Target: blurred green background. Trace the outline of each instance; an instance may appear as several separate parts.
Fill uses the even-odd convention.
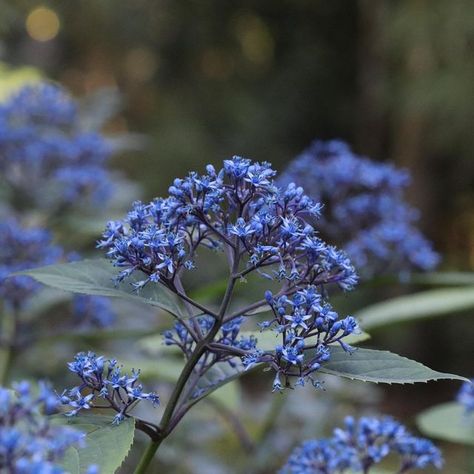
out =
[[[173,178],[236,154],[272,162],[279,170],[315,138],[341,138],[352,144],[357,152],[409,168],[414,178],[408,199],[422,210],[421,227],[443,256],[442,269],[473,270],[474,259],[474,2],[467,0],[363,0],[350,2],[342,0],[271,0],[224,2],[220,0],[135,0],[131,1],[97,0],[35,2],[0,0],[0,60],[14,66],[33,66],[80,97],[107,88],[118,89],[123,102],[119,114],[107,125],[110,132],[132,131],[142,137],[141,150],[116,157],[113,165],[144,186],[145,199],[164,193]],[[388,348],[417,359],[437,369],[474,376],[472,311],[373,333],[373,346]],[[386,388],[381,408],[395,415],[407,418],[423,408],[452,397],[459,386],[442,381],[436,385]],[[383,297],[376,290],[363,295],[359,306]]]

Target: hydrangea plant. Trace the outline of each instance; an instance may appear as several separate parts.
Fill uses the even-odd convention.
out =
[[[162,441],[167,438],[194,405],[220,387],[250,370],[272,371],[274,375],[273,391],[278,392],[297,386],[312,385],[319,388],[318,372],[367,381],[394,383],[424,382],[441,378],[460,378],[454,375],[439,373],[410,360],[387,352],[352,347],[357,341],[359,329],[356,319],[351,316],[340,317],[329,303],[329,295],[336,290],[351,291],[357,283],[357,274],[347,254],[321,239],[318,228],[322,205],[310,197],[295,182],[280,187],[275,180],[276,174],[269,163],[259,163],[237,156],[224,162],[220,171],[209,165],[203,175],[193,172],[183,179],[175,179],[169,189],[169,196],[146,203],[136,201],[124,219],[109,222],[98,245],[111,263],[94,260],[52,266],[26,272],[42,283],[80,293],[121,297],[149,304],[167,311],[176,319],[174,327],[164,333],[164,346],[181,351],[185,362],[165,403],[160,423],[140,419],[136,426],[152,438],[135,472],[145,472]],[[64,395],[74,414],[90,409],[102,397],[118,414],[114,421],[120,425],[127,419],[131,405],[138,399],[157,400],[155,395],[143,392],[134,375],[115,374],[116,364],[89,353],[81,353],[69,367],[81,377],[83,384]],[[204,304],[188,292],[187,276],[205,266],[199,256],[210,251],[220,253],[227,264],[227,283],[219,305]],[[245,303],[234,297],[237,288],[242,289],[251,278],[260,278],[269,284],[258,300]],[[419,447],[399,444],[398,448],[406,451],[404,460]],[[250,334],[242,328],[251,324],[254,331],[259,327],[262,333]],[[257,312],[268,315],[262,321]],[[121,399],[115,407],[110,400]]]

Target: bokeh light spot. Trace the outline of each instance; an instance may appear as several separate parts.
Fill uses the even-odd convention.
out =
[[[36,41],[45,42],[54,39],[58,34],[60,27],[60,21],[56,12],[46,7],[41,6],[34,9],[28,14],[26,21],[26,29],[30,37]]]

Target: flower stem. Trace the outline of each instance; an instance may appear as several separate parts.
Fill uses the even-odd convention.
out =
[[[160,440],[150,442],[147,448],[144,452],[139,462],[139,463],[134,472],[134,474],[144,474],[147,470],[153,458],[161,443],[164,438],[158,439]]]
[[[12,346],[14,342],[16,327],[15,315],[9,311],[4,311],[2,316],[0,338],[1,336],[0,347],[0,385],[4,385],[7,381],[12,359]]]

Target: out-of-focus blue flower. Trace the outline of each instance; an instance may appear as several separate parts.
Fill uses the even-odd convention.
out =
[[[0,221],[0,296],[10,307],[18,308],[25,304],[38,287],[31,277],[23,276],[7,277],[12,273],[31,268],[50,264],[56,262],[62,255],[62,250],[52,243],[52,238],[49,232],[42,228],[22,226],[17,219],[11,217]]]
[[[0,472],[23,474],[65,474],[64,470],[58,464],[68,448],[72,446],[81,447],[84,443],[84,434],[71,428],[51,424],[48,415],[54,413],[58,407],[59,401],[56,395],[45,382],[40,382],[37,389],[33,389],[29,383],[24,381],[13,385],[13,390],[0,387]]]
[[[381,418],[361,417],[358,421],[351,417],[347,417],[343,428],[336,428],[331,438],[324,440],[313,440],[305,442],[294,450],[280,474],[338,474],[346,472],[369,472],[374,465],[378,464],[391,453],[398,455],[400,459],[400,469],[396,472],[405,473],[412,469],[423,469],[431,465],[439,469],[443,466],[442,454],[429,440],[415,437],[407,431],[405,427],[396,421],[388,417]]]
[[[94,326],[94,327],[103,328],[111,326],[115,321],[116,315],[108,298],[98,296],[80,295],[75,295],[73,301],[73,316],[79,325]]]
[[[318,227],[323,238],[339,245],[345,249],[357,268],[366,276],[382,272],[398,272],[412,269],[429,270],[434,268],[439,261],[439,255],[434,252],[431,244],[418,230],[415,225],[419,213],[407,204],[402,194],[411,181],[407,170],[400,170],[389,164],[371,161],[354,153],[346,143],[336,140],[331,141],[316,141],[300,155],[293,160],[278,181],[279,185],[286,186],[294,181],[309,191],[312,198],[323,203],[325,207],[322,218]]]
[[[256,270],[266,277],[295,285],[308,284],[320,285],[334,283],[345,289],[351,289],[357,281],[355,271],[345,254],[322,241],[312,223],[319,217],[321,205],[304,194],[303,188],[291,184],[283,190],[278,189],[272,181],[276,173],[268,163],[259,163],[239,157],[224,161],[224,167],[218,172],[209,164],[204,175],[191,172],[185,179],[175,179],[166,199],[156,199],[147,205],[137,201],[124,221],[109,222],[98,246],[107,250],[107,255],[114,264],[123,269],[118,278],[122,280],[136,271],[142,271],[148,277],[135,285],[138,290],[150,282],[160,282],[173,290],[175,277],[183,269],[193,268],[198,248],[202,246],[214,249],[228,248],[247,264],[243,274]]]
[[[159,404],[159,396],[153,392],[145,393],[139,381],[139,371],[132,370],[132,375],[123,374],[121,369],[116,360],[108,360],[101,356],[97,357],[93,352],[78,353],[75,357],[73,362],[68,363],[69,370],[76,374],[81,380],[81,384],[63,392],[60,397],[61,403],[70,407],[71,409],[66,416],[75,416],[82,410],[90,410],[98,398],[117,412],[113,422],[118,424],[128,415],[128,411],[139,401],[148,400],[155,406]]]
[[[465,409],[466,414],[470,414],[474,412],[474,380],[472,378],[471,383],[465,382],[462,386],[457,396],[457,401],[463,405]]]
[[[25,86],[0,106],[0,166],[1,180],[11,188],[28,206],[33,205],[60,211],[74,203],[90,200],[103,204],[110,194],[112,185],[109,174],[105,166],[113,150],[111,144],[99,133],[82,130],[74,100],[60,87],[46,83]]]
[[[289,457],[287,462],[280,474],[329,474],[337,472],[338,456],[339,454],[332,440],[323,440],[311,440],[303,442],[302,445],[295,448]]]
[[[285,296],[275,298],[268,290],[265,295],[266,300],[273,312],[273,319],[266,321],[260,326],[264,329],[272,329],[282,337],[274,352],[255,350],[253,356],[245,355],[242,362],[248,367],[260,362],[267,364],[277,372],[278,383],[274,386],[274,390],[292,386],[291,380],[297,380],[296,385],[303,385],[307,382],[311,382],[317,388],[321,384],[313,378],[313,374],[320,368],[322,364],[330,359],[329,345],[338,344],[345,350],[349,352],[353,350],[351,346],[344,342],[344,338],[359,331],[358,325],[354,317],[350,316],[340,320],[338,315],[320,294],[315,286],[309,286],[296,292],[292,298]],[[284,377],[284,385],[282,385],[280,377]]]

